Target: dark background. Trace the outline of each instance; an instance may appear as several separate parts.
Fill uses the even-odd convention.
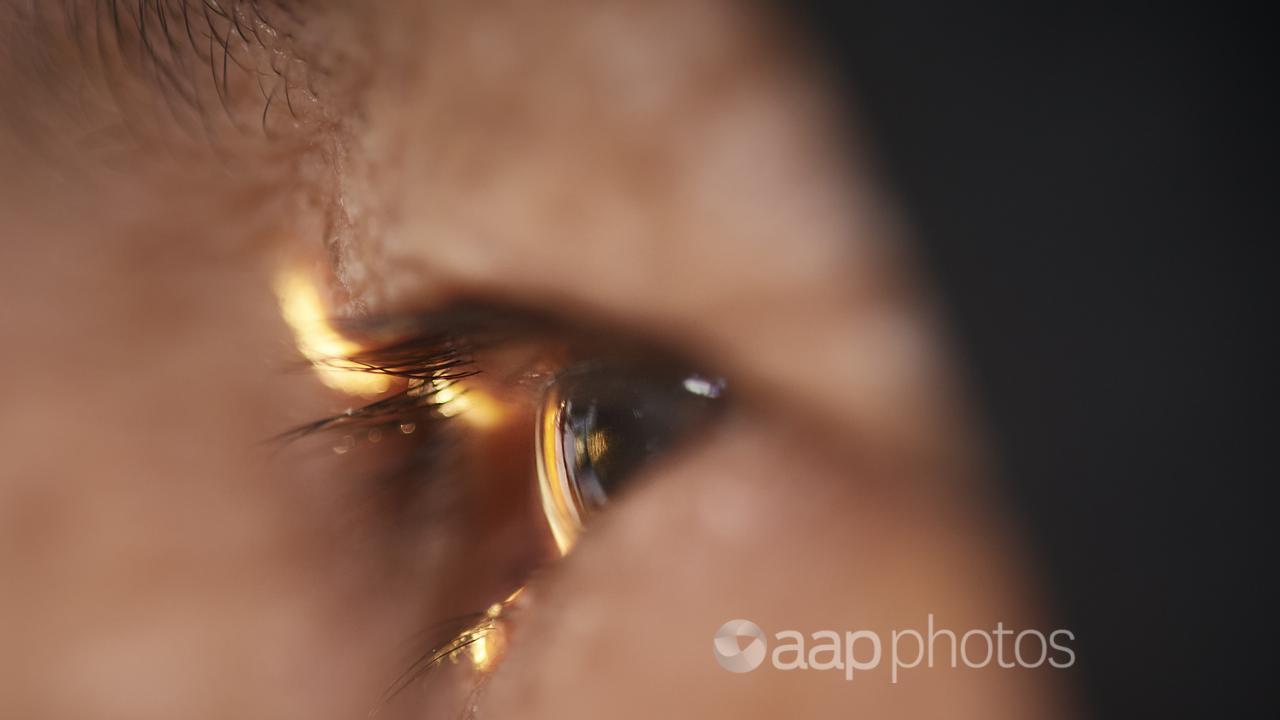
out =
[[[847,79],[857,115],[921,245],[1001,454],[1004,486],[1049,576],[1059,622],[1076,633],[1077,676],[1091,713],[1100,717],[1228,717],[1269,706],[1275,621],[1263,611],[1271,606],[1270,493],[1269,431],[1275,427],[1269,380],[1274,326],[1263,292],[1272,268],[1261,251],[1276,238],[1264,172],[1270,168],[1274,119],[1267,102],[1277,81],[1265,65],[1260,20],[1225,6],[1106,6],[853,0],[840,6],[810,3],[807,18]]]

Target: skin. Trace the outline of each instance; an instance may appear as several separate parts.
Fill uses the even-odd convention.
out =
[[[846,110],[798,33],[753,4],[702,2],[384,3],[363,10],[321,4],[267,43],[245,43],[245,67],[269,67],[287,57],[294,112],[265,114],[251,75],[231,66],[226,112],[211,123],[180,123],[124,53],[88,61],[68,38],[29,32],[58,18],[27,19],[16,2],[0,29],[9,103],[0,119],[0,718],[365,718],[442,619],[482,608],[531,574],[528,596],[512,611],[508,653],[475,698],[479,718],[1043,717],[1067,713],[1055,670],[918,668],[891,684],[887,665],[846,682],[841,672],[724,672],[709,652],[711,634],[729,618],[749,618],[771,631],[923,629],[931,612],[940,626],[1049,629],[1015,535],[985,488],[979,433],[973,430],[906,242],[856,139]],[[489,298],[704,358],[730,379],[739,402],[708,434],[651,468],[601,517],[574,552],[562,560],[531,541],[535,499],[506,460],[528,445],[522,419],[467,456],[492,471],[484,490],[459,490],[463,510],[442,520],[427,497],[389,494],[369,481],[380,461],[372,449],[336,457],[325,439],[273,452],[261,442],[353,403],[302,371],[271,280],[282,267],[318,269],[336,317],[402,317]],[[455,717],[476,678],[455,666],[416,680],[381,710],[384,717]]]

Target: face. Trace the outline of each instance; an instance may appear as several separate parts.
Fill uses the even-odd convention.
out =
[[[380,3],[166,2],[4,4],[0,178],[4,471],[0,475],[0,675],[0,717],[479,717],[494,718],[870,716],[1042,717],[1062,711],[1051,668],[890,666],[894,630],[1046,628],[1016,538],[986,486],[980,434],[967,414],[899,222],[871,170],[845,104],[798,30],[759,4],[730,2]],[[721,624],[742,617],[759,625],[773,650],[784,627],[803,635],[810,670],[726,672],[710,648]],[[852,648],[864,670],[812,646],[823,629],[877,633],[886,660],[871,667],[869,642]],[[1039,654],[997,633],[994,650]],[[898,647],[908,664],[919,652],[910,636]]]

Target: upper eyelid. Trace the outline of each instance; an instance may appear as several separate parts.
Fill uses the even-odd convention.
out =
[[[540,325],[488,307],[473,305],[424,314],[334,319],[328,323],[360,349],[342,355],[323,358],[318,361],[344,372],[377,374],[405,380],[404,386],[365,405],[294,427],[276,436],[272,440],[290,441],[324,431],[342,431],[397,423],[411,415],[418,418],[423,410],[444,405],[438,399],[441,389],[480,373],[472,354],[478,349],[492,347],[535,332]]]
[[[463,300],[426,311],[339,318],[330,321],[345,336],[369,347],[368,356],[377,357],[400,346],[429,339],[439,342],[451,341],[456,342],[466,341],[472,346],[480,343],[486,334],[500,340],[520,335],[542,334],[563,329],[565,324],[546,313],[525,308],[482,300]]]
[[[406,380],[405,386],[388,395],[356,408],[290,429],[275,439],[291,440],[325,430],[389,424],[443,403],[438,401],[439,390],[482,372],[474,359],[473,352],[536,334],[543,324],[487,306],[469,305],[426,314],[339,319],[331,322],[344,336],[357,342],[361,350],[328,360],[345,371],[385,375]]]
[[[365,405],[282,432],[276,439],[290,440],[322,431],[393,423],[408,415],[430,409],[435,403],[435,383],[454,382],[485,371],[475,361],[473,354],[520,342],[558,343],[574,347],[573,355],[591,362],[608,361],[634,366],[676,366],[702,372],[708,367],[658,340],[633,335],[625,328],[610,328],[589,318],[578,322],[541,309],[470,299],[425,312],[333,319],[331,325],[362,349],[331,360],[349,371],[387,375],[407,380],[406,387]],[[414,387],[427,389],[414,395]]]
[[[569,311],[470,296],[426,311],[333,320],[333,325],[347,337],[372,347],[393,347],[395,343],[425,338],[449,339],[473,350],[481,350],[494,345],[522,340],[552,340],[572,346],[581,354],[628,360],[633,364],[674,365],[706,370],[711,364],[673,339],[648,329],[629,325],[596,315],[587,310]],[[377,360],[382,350],[370,350],[369,358]]]

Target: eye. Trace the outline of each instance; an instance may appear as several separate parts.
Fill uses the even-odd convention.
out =
[[[429,583],[432,607],[449,608],[447,618],[387,694],[393,697],[429,669],[460,664],[477,684],[498,665],[519,603],[526,607],[537,593],[523,593],[529,578],[567,553],[596,516],[667,455],[699,438],[726,406],[724,381],[690,371],[690,363],[662,345],[585,330],[506,308],[459,304],[426,315],[337,321],[327,319],[317,291],[306,279],[287,278],[278,287],[285,317],[296,333],[300,350],[328,389],[367,401],[282,434],[283,439],[319,438],[338,475],[372,477],[371,492],[384,501],[389,525],[427,539],[440,551],[421,566],[425,577],[451,580]]]
[[[591,365],[563,373],[547,386],[538,413],[536,441],[540,494],[550,530],[561,553],[569,552],[591,516],[601,510],[650,462],[695,435],[713,416],[721,404],[725,383],[698,375],[648,370],[631,370],[605,365]]]

